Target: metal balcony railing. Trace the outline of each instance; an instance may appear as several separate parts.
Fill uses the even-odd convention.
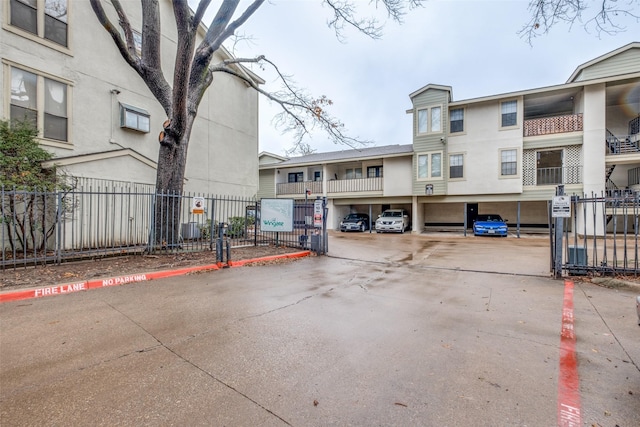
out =
[[[628,135],[615,135],[607,129],[606,146],[608,155],[635,154],[640,154],[640,134]]]
[[[546,185],[571,184],[582,184],[582,166],[569,166],[567,167],[533,168],[524,169],[523,174],[523,185],[535,185],[539,186]]]
[[[573,114],[571,115],[566,115],[526,120],[524,122],[524,137],[579,131],[583,130],[583,114]]]

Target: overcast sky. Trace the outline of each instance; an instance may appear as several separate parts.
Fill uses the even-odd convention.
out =
[[[619,22],[628,28],[617,35],[597,34],[593,31],[586,32],[582,26],[557,25],[550,33],[534,40],[532,46],[517,34],[529,19],[526,0],[427,0],[423,7],[410,11],[404,18],[403,25],[387,22],[382,39],[374,40],[354,31],[347,31],[345,43],[338,41],[332,29],[326,26],[331,11],[318,0],[268,0],[239,31],[252,38],[252,43],[240,43],[234,49],[236,56],[254,56],[263,54],[275,62],[283,73],[291,75],[298,85],[316,96],[325,95],[332,100],[331,114],[342,121],[351,136],[373,141],[372,146],[412,143],[411,117],[405,113],[411,106],[409,94],[430,83],[451,86],[455,101],[565,83],[576,67],[596,57],[634,41],[640,41],[640,25],[630,18]],[[272,117],[281,110],[263,98],[260,104],[260,150],[282,155],[293,145],[293,137],[273,128]],[[318,152],[342,150],[351,147],[334,144],[319,131],[308,142]],[[368,0],[356,0],[363,17],[376,12]],[[267,81],[265,88],[278,89],[269,73],[256,70]]]

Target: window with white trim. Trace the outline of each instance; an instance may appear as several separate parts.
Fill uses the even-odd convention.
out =
[[[418,134],[433,133],[438,133],[442,132],[442,106],[433,106],[435,107],[424,108],[417,110],[417,121],[416,125]]]
[[[146,133],[150,132],[150,114],[146,110],[126,104],[120,103],[121,120],[120,125],[122,128],[126,128]]]
[[[69,130],[68,115],[68,92],[69,88],[67,84],[38,74],[15,67],[11,67],[10,121],[21,121],[26,120],[32,122],[38,129],[42,129],[42,136],[47,139],[59,141],[68,141]]]
[[[68,47],[68,26],[67,22],[68,14],[68,0],[10,0],[10,25],[21,29],[42,38],[49,40],[62,46]],[[38,24],[42,21],[42,25]]]
[[[500,154],[501,156],[501,176],[517,175],[517,149],[507,149],[505,150],[501,150]]]
[[[418,110],[418,133],[426,133],[428,130],[427,122],[428,120],[428,110],[426,109],[420,109],[422,110]]]
[[[442,177],[442,152],[436,152],[434,153],[426,153],[418,154],[417,159],[417,180],[438,179]]]
[[[464,172],[463,168],[464,162],[464,154],[451,154],[449,157],[449,178],[464,178]]]
[[[441,107],[433,107],[431,110],[431,132],[440,132],[441,130]]]
[[[517,101],[514,100],[510,101],[506,101],[501,103],[501,126],[504,127],[515,126],[517,123]]]

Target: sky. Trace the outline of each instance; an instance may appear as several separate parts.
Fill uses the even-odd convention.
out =
[[[368,146],[412,144],[411,116],[405,112],[412,107],[409,94],[429,84],[451,86],[454,101],[535,88],[563,84],[579,65],[634,41],[640,41],[640,23],[630,18],[621,18],[618,22],[627,29],[614,35],[598,33],[581,25],[558,24],[547,34],[534,39],[531,45],[517,33],[530,19],[527,0],[427,0],[422,7],[407,12],[401,25],[388,20],[381,39],[375,40],[353,30],[346,31],[344,41],[339,41],[327,23],[332,14],[321,0],[267,0],[238,32],[249,39],[226,45],[238,57],[252,57],[263,54],[277,64],[282,73],[289,75],[298,85],[316,97],[325,95],[334,102],[329,113],[343,122],[350,136],[371,142]],[[293,134],[284,134],[273,125],[272,118],[281,111],[279,106],[262,97],[260,104],[259,150],[284,156],[294,143]],[[319,129],[306,141],[316,152],[347,150],[350,146],[332,143]],[[368,0],[354,0],[360,15],[383,17]],[[268,70],[254,69],[265,81],[264,90],[277,90],[279,84]],[[216,2],[212,2],[210,14],[214,12]]]

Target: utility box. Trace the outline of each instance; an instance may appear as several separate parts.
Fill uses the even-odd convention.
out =
[[[181,223],[181,234],[183,239],[185,240],[200,239],[201,235],[200,229],[197,222],[191,222],[187,223]]]
[[[586,248],[579,246],[568,246],[568,262],[569,266],[568,270],[570,274],[579,275],[586,275],[587,273],[586,267],[588,264],[587,257]],[[584,267],[586,268],[579,268]]]
[[[322,247],[321,243],[322,243],[321,235],[317,234],[318,235],[314,234],[309,237],[311,237],[310,241],[311,245],[311,250],[317,252],[315,253],[320,253]]]

